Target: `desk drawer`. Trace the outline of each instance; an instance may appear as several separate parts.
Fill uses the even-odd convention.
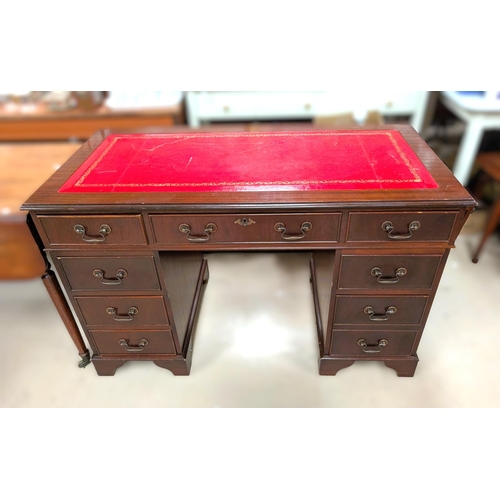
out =
[[[153,256],[133,257],[98,257],[57,257],[60,263],[72,290],[105,290],[109,291],[132,290],[159,290],[160,286]]]
[[[347,330],[332,331],[332,337],[331,354],[337,354],[367,356],[410,355],[415,341],[417,331],[391,331],[355,330],[351,331]]]
[[[356,212],[350,213],[349,217],[347,241],[354,242],[372,241],[377,242],[383,242],[392,241],[401,242],[426,241],[448,241],[458,212],[428,212],[408,211],[406,212]]]
[[[50,245],[81,245],[85,246],[132,245],[145,245],[147,242],[142,222],[140,215],[107,216],[103,215],[91,216],[38,216],[47,236]]]
[[[441,259],[440,255],[348,255],[344,254],[341,259],[339,283],[338,288],[342,290],[351,289],[381,289],[385,290],[396,289],[431,289]]]
[[[101,296],[99,297],[75,297],[87,326],[99,326],[119,328],[125,328],[137,329],[145,326],[164,325],[168,325],[169,321],[168,316],[162,296]]]
[[[117,330],[103,331],[91,330],[90,333],[100,354],[129,354],[133,355],[142,354],[176,354],[173,338],[170,330]]]
[[[152,215],[151,219],[156,243],[163,244],[189,244],[246,243],[275,243],[285,245],[316,242],[338,242],[339,234],[341,213],[319,214],[303,213],[305,214],[263,214],[207,215]]]
[[[383,296],[338,296],[336,300],[335,319],[335,325],[369,325],[374,328],[383,327],[389,327],[393,325],[419,325],[423,318],[425,308],[428,300],[428,296],[390,296],[387,295]]]

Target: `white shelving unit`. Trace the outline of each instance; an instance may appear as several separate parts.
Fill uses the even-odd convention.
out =
[[[338,114],[352,112],[357,119],[363,119],[367,111],[375,110],[384,116],[409,116],[411,125],[418,131],[422,130],[429,96],[429,91],[367,91],[366,92],[306,91],[192,91],[186,92],[186,107],[188,123],[192,128],[213,122],[228,121],[241,121],[311,119],[317,116]]]

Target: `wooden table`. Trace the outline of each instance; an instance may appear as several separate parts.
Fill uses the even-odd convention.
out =
[[[42,111],[29,114],[15,113],[0,113],[0,141],[39,141],[75,139],[86,140],[95,132],[102,129],[133,130],[150,127],[167,127],[184,123],[184,115],[182,103],[174,106],[159,109],[147,110],[116,111],[105,107],[92,111],[73,110],[56,112]]]
[[[111,375],[127,361],[151,361],[177,375],[189,375],[197,315],[208,280],[207,251],[309,251],[312,289],[315,304],[320,375],[332,375],[357,361],[382,361],[400,376],[413,376],[418,362],[417,349],[450,249],[476,202],[410,126],[383,126],[368,130],[255,132],[251,133],[179,133],[135,136],[103,133],[96,134],[23,205],[48,261],[44,282],[61,315],[85,365],[92,361],[99,375]]]
[[[26,213],[20,210],[21,204],[46,180],[79,148],[81,144],[61,143],[15,144],[2,143],[0,147],[0,279],[27,279],[42,276],[45,267],[43,260],[26,224]]]

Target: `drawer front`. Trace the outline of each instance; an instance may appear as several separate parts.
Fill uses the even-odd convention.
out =
[[[156,243],[164,244],[188,244],[205,243],[209,244],[226,243],[270,243],[288,245],[296,243],[329,242],[338,242],[339,234],[341,213],[321,214],[306,214],[270,214],[208,215],[152,215],[151,219]]]
[[[133,355],[148,354],[176,354],[172,334],[170,330],[144,330],[140,331],[136,330],[119,330],[101,331],[91,330],[90,333],[100,354],[129,354]]]
[[[149,296],[145,297],[129,296],[101,296],[99,297],[75,297],[87,326],[101,326],[119,328],[140,328],[145,326],[164,325],[169,324],[168,316],[162,296]]]
[[[394,325],[419,325],[423,318],[424,311],[428,298],[427,296],[386,296],[338,296],[336,300],[335,325],[369,325],[372,327],[388,327]]]
[[[72,290],[105,290],[109,291],[132,290],[159,290],[160,286],[154,260],[152,256],[142,257],[57,257],[60,263]]]
[[[346,331],[348,330],[333,330],[332,335],[331,354],[341,354],[358,356],[374,356],[401,355],[410,355],[412,350],[416,335],[416,331],[384,331],[362,330]]]
[[[375,256],[353,255],[343,255],[341,259],[339,282],[338,288],[343,290],[348,289],[381,289],[385,290],[398,289],[431,289],[441,259],[441,255],[379,255]]]
[[[91,247],[114,245],[146,245],[147,241],[140,215],[110,216],[101,215],[95,216],[38,216],[47,236],[50,245],[79,245]]]
[[[458,212],[425,212],[409,211],[407,212],[352,212],[349,217],[347,241],[354,242],[372,241],[377,242],[406,242],[410,244],[414,241],[448,241]]]

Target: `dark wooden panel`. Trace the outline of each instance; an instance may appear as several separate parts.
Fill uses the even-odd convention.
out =
[[[102,257],[58,257],[72,290],[104,290],[112,292],[123,290],[159,290],[160,288],[153,256],[133,257],[116,256],[112,257]],[[103,277],[97,276],[93,273],[97,270],[103,271]],[[126,275],[118,280],[120,270],[125,271]]]
[[[332,335],[331,355],[337,355],[342,354],[346,355],[363,356],[378,356],[382,357],[390,355],[410,355],[416,336],[416,332],[414,331],[353,330],[333,330]],[[365,339],[367,346],[363,348],[358,343],[361,339]],[[386,346],[378,346],[381,340],[389,341]],[[380,352],[365,352],[368,351],[378,351],[380,348]]]
[[[200,274],[203,261],[203,254],[198,252],[160,252],[160,258],[165,280],[165,284],[173,315],[173,320],[179,341],[179,346],[182,347],[186,334],[190,316],[197,289],[197,285]]]
[[[159,296],[140,297],[136,296],[102,296],[98,297],[74,297],[79,306],[85,322],[89,326],[98,326],[120,328],[139,328],[145,326],[164,325],[169,324],[168,317],[163,298]],[[114,315],[107,313],[107,308],[116,308],[118,318],[127,319],[127,321],[118,321],[114,319]],[[129,319],[128,311],[133,307],[137,308],[138,312]]]
[[[203,245],[203,242],[191,242],[186,234],[179,230],[180,224],[187,224],[191,228],[189,237],[198,237],[207,239],[206,243],[214,244],[221,243],[247,243],[251,242],[260,243],[272,242],[285,246],[296,244],[315,242],[334,242],[338,241],[341,217],[340,213],[324,214],[286,214],[280,213],[268,215],[241,213],[243,214],[225,215],[216,214],[210,215],[189,214],[183,215],[152,215],[151,218],[156,242],[160,244],[184,244]],[[205,230],[208,224],[215,224],[217,228],[208,239]],[[283,223],[287,231],[283,234],[275,230],[276,223]],[[313,225],[309,231],[301,231],[302,224],[307,222]],[[248,225],[240,225],[237,221],[242,221],[247,220]],[[300,239],[292,240],[284,239],[291,237],[301,237]]]
[[[322,325],[322,334],[326,336],[328,326],[328,322],[331,300],[334,270],[335,251],[316,251],[312,253],[312,260],[313,264],[312,269],[315,273],[315,279],[317,295],[317,299],[319,308],[319,314]],[[323,343],[327,340],[323,337],[322,341]]]
[[[75,216],[40,216],[39,219],[46,233],[50,245],[82,245],[88,247],[95,247],[99,246],[103,247],[115,244],[120,245],[144,245],[147,243],[142,221],[140,215],[125,215],[121,216],[107,215],[83,215]],[[83,240],[82,236],[75,231],[75,225],[80,225],[84,226],[88,238],[103,240],[98,242],[87,242]],[[111,232],[103,239],[99,231],[102,225],[107,225],[111,228]]]
[[[423,318],[424,311],[428,298],[427,296],[391,296],[386,295],[382,296],[338,296],[336,300],[335,316],[334,321],[336,325],[369,325],[372,327],[382,328],[395,325],[419,325]],[[396,307],[397,311],[393,314],[387,314],[388,319],[383,321],[376,321],[370,320],[370,315],[364,312],[366,307],[372,307],[376,317],[385,317],[387,308],[392,307]]]
[[[399,212],[352,212],[349,217],[349,223],[347,241],[356,242],[370,241],[379,242],[406,242],[410,245],[415,241],[448,241],[450,237],[451,231],[458,212],[424,212],[403,211]],[[389,232],[382,229],[382,224],[387,221],[391,222],[394,228],[392,236],[402,236],[410,234],[408,228],[413,221],[419,222],[421,227],[417,230],[411,231],[411,237],[404,239],[393,239],[389,236]]]
[[[176,352],[171,331],[167,330],[158,331],[154,330],[117,330],[103,331],[91,330],[90,333],[94,340],[100,354],[125,354],[134,355],[158,353],[159,354],[175,354]],[[119,341],[123,339],[127,341],[128,349],[140,349],[141,340],[145,339],[148,343],[140,350],[127,351],[127,345],[121,345]]]
[[[440,255],[401,255],[342,255],[338,289],[381,289],[385,290],[402,289],[431,289],[441,257]],[[397,269],[404,269],[400,273],[406,272],[406,274],[398,276]],[[377,269],[380,270],[381,276],[378,275]]]

